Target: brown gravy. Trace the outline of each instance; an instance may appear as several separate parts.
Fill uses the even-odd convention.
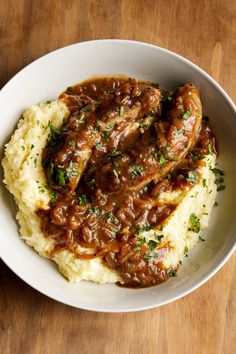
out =
[[[192,187],[197,182],[199,165],[204,164],[203,156],[215,149],[215,140],[208,122],[203,119],[194,144],[178,161],[178,151],[170,151],[172,145],[168,134],[176,122],[170,124],[167,113],[172,109],[172,116],[179,113],[180,108],[173,106],[174,97],[160,90],[150,83],[141,83],[134,79],[124,78],[108,78],[104,77],[90,80],[69,88],[59,96],[70,109],[70,116],[59,131],[52,126],[48,143],[43,152],[43,165],[51,191],[52,198],[49,210],[38,210],[43,233],[57,242],[51,255],[59,250],[68,249],[82,259],[88,259],[99,256],[108,267],[119,271],[124,286],[133,287],[145,287],[154,285],[164,281],[175,273],[164,268],[162,262],[171,245],[162,242],[162,237],[157,235],[155,241],[146,242],[142,235],[144,231],[155,228],[162,230],[166,220],[175,209],[175,204],[161,204],[156,200],[160,192]],[[86,254],[77,250],[77,245],[93,250],[91,254]],[[188,104],[183,96],[183,108]],[[182,112],[184,117],[190,110]],[[161,142],[166,139],[164,146]],[[190,174],[196,178],[189,178]],[[188,120],[194,119],[191,115]]]

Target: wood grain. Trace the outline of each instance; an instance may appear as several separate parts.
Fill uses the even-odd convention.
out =
[[[110,354],[128,353],[193,354],[228,354],[235,353],[236,313],[236,256],[234,255],[216,276],[195,292],[176,302],[160,308],[139,313],[121,314],[98,314],[74,309],[51,300],[32,289],[15,276],[1,261],[0,265],[0,352],[6,354],[20,353],[47,354],[101,353]],[[226,90],[236,101],[236,80],[235,69],[236,47],[236,0],[174,0],[170,1],[138,0],[63,1],[55,0],[24,1],[20,0],[0,0],[0,87],[4,84],[18,71],[33,60],[57,48],[76,42],[100,38],[128,38],[153,43],[170,49],[190,59],[211,74]]]

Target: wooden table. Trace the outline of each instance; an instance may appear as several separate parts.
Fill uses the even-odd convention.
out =
[[[236,323],[236,256],[234,255],[216,276],[195,292],[178,301],[160,308],[138,313],[122,314],[109,314],[93,313],[74,309],[51,300],[32,289],[19,279],[1,262],[0,267],[0,352],[6,354],[54,354],[95,353],[116,354],[120,353],[201,354],[235,353]],[[190,59],[211,74],[236,101],[236,79],[235,70],[236,48],[236,0],[173,0],[167,1],[143,0],[61,1],[57,0],[43,1],[0,0],[0,87],[4,84],[18,71],[33,60],[57,48],[80,41],[102,38],[118,38],[133,39],[153,43],[170,49]]]

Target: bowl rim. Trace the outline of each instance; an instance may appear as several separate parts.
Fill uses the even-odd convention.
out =
[[[188,59],[168,49],[152,44],[140,41],[124,39],[98,39],[96,40],[91,40],[78,42],[59,48],[41,56],[25,66],[14,75],[0,90],[0,99],[5,90],[17,77],[21,75],[33,64],[52,55],[56,55],[65,51],[72,47],[92,45],[99,45],[105,43],[112,44],[119,43],[127,45],[135,45],[152,48],[168,55],[172,57],[178,61],[186,64],[194,69],[207,80],[217,89],[218,89],[236,116],[236,106],[233,101],[223,87],[205,71]],[[142,306],[138,306],[134,309],[127,309],[119,308],[112,310],[101,307],[97,309],[89,306],[85,306],[79,307],[69,301],[63,300],[56,296],[53,296],[46,291],[42,290],[38,286],[32,285],[25,279],[24,275],[19,274],[17,270],[12,268],[8,261],[4,257],[3,255],[0,255],[0,259],[22,280],[31,287],[50,298],[66,305],[83,310],[96,312],[117,313],[137,312],[159,307],[177,300],[189,294],[199,288],[218,272],[232,255],[236,249],[236,240],[234,245],[228,250],[222,259],[218,262],[217,266],[194,285],[189,287],[188,289],[174,296],[170,299],[161,301],[159,304],[155,304]]]

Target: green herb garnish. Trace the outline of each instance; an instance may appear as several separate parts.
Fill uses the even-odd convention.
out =
[[[50,133],[50,140],[48,144],[48,145],[54,149],[57,145],[61,134],[59,130],[51,123],[49,123]]]
[[[57,193],[55,191],[51,191],[50,194],[50,199],[52,203],[55,203],[56,202],[58,197],[57,198]]]
[[[141,247],[139,246],[137,246],[132,249],[136,252],[139,252],[141,249]]]
[[[74,140],[70,140],[69,142],[68,140],[68,145],[71,146],[75,146],[75,141]]]
[[[124,106],[121,106],[119,110],[119,116],[123,117],[125,112],[125,110]]]
[[[200,232],[201,228],[200,220],[199,219],[196,215],[197,214],[193,213],[190,215],[190,219],[189,219],[191,226],[189,229],[189,230],[197,233]]]
[[[153,240],[149,240],[147,244],[150,250],[153,251],[157,246],[158,242],[157,242]]]
[[[107,140],[109,140],[109,136],[110,132],[108,130],[104,130],[106,131],[101,132],[101,136],[105,138]]]
[[[119,224],[119,219],[115,217],[116,216],[112,213],[114,212],[110,212],[108,213],[107,222],[111,224],[113,223],[116,224]]]
[[[111,154],[109,157],[109,159],[113,158],[117,158],[116,157],[121,155],[124,153],[121,151],[116,151],[112,153]]]
[[[78,174],[80,174],[78,170],[75,170],[79,168],[79,164],[71,161],[70,162],[68,166],[65,170],[68,177],[74,178],[75,177],[80,175]]]
[[[169,268],[167,271],[167,275],[170,279],[170,277],[174,277],[178,275],[177,274],[176,272],[173,268]]]
[[[85,124],[86,121],[83,119],[77,119],[76,121],[76,125],[81,125]]]
[[[217,187],[217,191],[221,191],[225,189],[226,187],[223,185],[221,185]]]
[[[96,142],[95,147],[98,151],[103,151],[102,146],[102,144],[101,143],[97,143]]]
[[[63,187],[64,187],[68,178],[66,173],[65,170],[61,169],[57,167],[55,167],[56,174],[56,178],[59,184]]]
[[[153,235],[158,242],[159,243],[162,239],[163,237],[164,239],[164,235],[158,235],[157,233],[153,233],[155,234]]]
[[[209,154],[213,155],[211,154],[213,154],[212,146],[209,142],[208,145],[207,144]]]
[[[224,174],[224,173],[221,169],[214,167],[216,168],[211,168],[211,171],[215,174],[216,178],[215,183],[217,186],[217,191],[221,191],[225,189],[226,188],[224,184],[224,178],[222,177]]]
[[[188,175],[187,181],[193,183],[194,183],[198,180],[198,176],[194,171],[190,171],[189,170]]]
[[[215,175],[219,174],[217,175],[223,176],[224,174],[224,172],[220,169],[215,167],[210,169]]]
[[[161,155],[159,158],[159,163],[162,165],[166,163],[167,161],[167,160],[164,155]]]
[[[154,228],[151,226],[147,226],[145,227],[144,227],[136,231],[134,234],[135,237],[138,236],[144,232],[149,231]]]
[[[131,176],[133,180],[134,179],[138,176],[141,176],[143,171],[142,167],[137,165],[135,166],[134,166],[131,172]]]
[[[183,114],[182,119],[185,120],[189,119],[192,113],[192,110],[190,109],[188,110]]]
[[[78,196],[78,198],[80,205],[86,205],[88,202],[87,198],[85,194],[80,194],[82,195]]]
[[[90,207],[89,212],[97,215],[98,217],[101,213],[101,210],[97,207],[93,207],[95,208],[91,208]]]
[[[187,246],[185,246],[184,250],[184,254],[186,258],[188,255],[188,251],[189,251]]]

